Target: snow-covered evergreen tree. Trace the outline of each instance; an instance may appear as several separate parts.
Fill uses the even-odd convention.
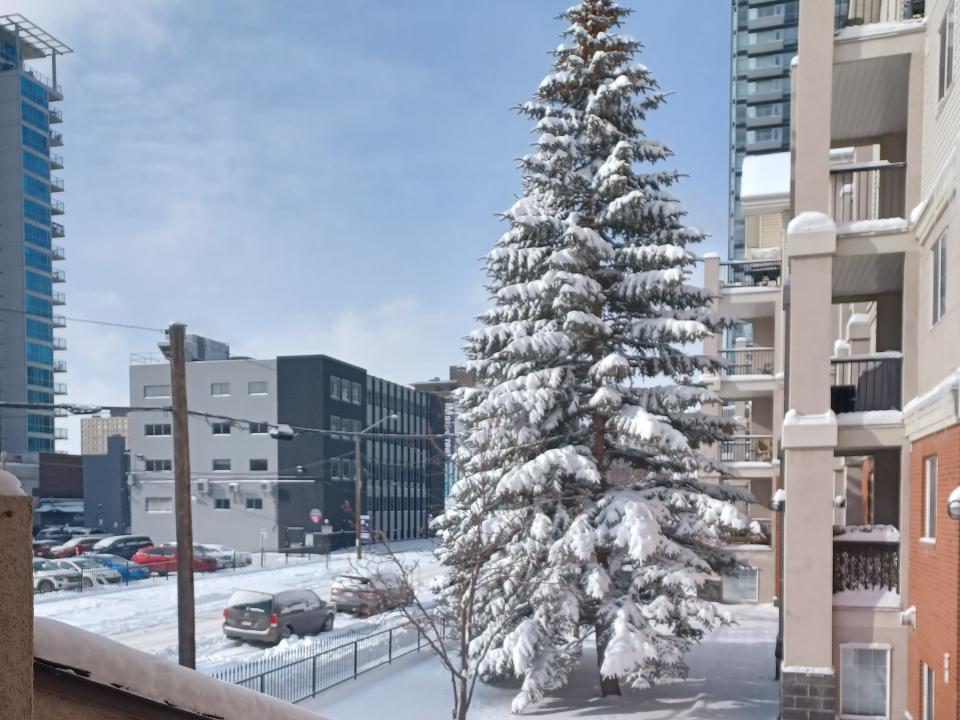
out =
[[[710,311],[711,296],[688,282],[701,232],[684,225],[684,210],[670,193],[680,174],[660,166],[672,155],[663,143],[645,137],[643,120],[665,100],[648,68],[633,62],[641,45],[617,31],[629,11],[608,0],[584,0],[561,15],[569,24],[550,73],[520,111],[536,123],[536,150],[521,160],[523,196],[503,215],[510,226],[486,259],[493,305],[480,319],[483,326],[468,337],[467,355],[479,385],[464,398],[460,415],[468,431],[459,449],[464,475],[454,488],[448,512],[439,520],[440,556],[450,570],[442,594],[452,606],[472,590],[479,593],[476,625],[466,644],[487,676],[514,674],[524,679],[513,709],[518,711],[564,683],[579,658],[584,638],[595,633],[604,694],[619,692],[620,679],[636,687],[683,674],[685,651],[722,618],[711,603],[697,597],[707,577],[732,561],[717,542],[721,532],[745,527],[728,488],[698,481],[703,471],[718,471],[700,450],[725,434],[724,421],[703,410],[717,399],[695,382],[698,372],[717,368],[717,360],[689,353],[690,346],[722,328]],[[476,589],[465,571],[479,557],[495,582]]]

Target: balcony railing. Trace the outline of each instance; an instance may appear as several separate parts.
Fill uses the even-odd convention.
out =
[[[720,442],[720,460],[727,463],[746,462],[772,462],[774,453],[772,435],[743,435],[741,436],[734,436]]]
[[[67,395],[67,385],[64,383],[54,383],[53,389],[55,395]]]
[[[53,260],[65,260],[65,250],[63,246],[55,245],[51,249],[51,256]]]
[[[61,111],[51,108],[48,111],[49,123],[63,123],[62,115]]]
[[[64,205],[62,201],[55,199],[50,199],[51,210],[51,214],[56,215],[62,215],[65,211]]]
[[[53,82],[52,80],[42,73],[31,67],[24,65],[23,68],[24,72],[31,77],[31,78],[45,86],[48,90],[61,97],[62,97],[62,86]]]
[[[51,271],[51,281],[54,283],[61,283],[65,282],[65,272],[61,269],[55,269]]]
[[[889,355],[881,354],[870,356],[855,356],[844,358],[834,358],[831,362],[831,409],[836,413],[844,413],[902,409],[901,387],[902,359],[897,352]]]
[[[722,287],[744,287],[779,286],[781,281],[781,260],[741,260],[724,262],[720,263],[720,283]]]
[[[49,180],[50,180],[50,186],[51,192],[62,192],[64,189],[64,183],[63,179],[55,176],[51,176]]]
[[[61,337],[54,337],[52,341],[54,351],[55,350],[66,350],[67,346],[65,338]]]
[[[722,350],[720,354],[726,365],[724,371],[725,375],[772,375],[774,371],[774,349],[765,347],[747,347]]]
[[[52,305],[65,305],[66,303],[65,295],[63,292],[55,291],[52,294]]]
[[[63,160],[62,156],[56,153],[50,152],[50,163],[51,169],[64,169]]]
[[[50,147],[58,147],[63,145],[63,141],[62,134],[56,131],[50,130]]]
[[[906,19],[922,17],[925,9],[925,0],[835,0],[835,26],[838,30],[844,27],[887,22],[898,22]]]
[[[52,317],[52,326],[55,328],[62,328],[66,327],[66,320],[65,316],[58,314],[54,314]]]
[[[830,171],[831,190],[830,195],[832,215],[837,224],[852,222],[905,217],[906,163],[894,163],[884,162],[837,166]]]
[[[65,236],[65,229],[63,225],[59,223],[55,222],[51,222],[51,232],[52,236],[57,238],[61,238]]]
[[[63,373],[67,372],[67,365],[65,361],[61,360],[56,360],[53,365],[53,369],[55,373]]]
[[[835,528],[835,534],[833,548],[833,592],[854,591],[886,591],[899,592],[899,532],[890,526],[859,526],[852,528]]]

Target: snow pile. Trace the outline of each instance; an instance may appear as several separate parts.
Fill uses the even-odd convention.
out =
[[[840,235],[905,232],[908,228],[908,221],[903,218],[884,218],[886,219],[863,220],[842,223],[836,227],[837,234]]]
[[[320,716],[245,688],[215,680],[205,675],[54,620],[38,618],[34,620],[34,652],[36,660],[107,686],[196,714],[226,720],[323,720]]]
[[[903,412],[896,410],[881,410],[879,411],[867,411],[844,413],[840,413],[836,415],[838,425],[844,426],[865,425],[875,426],[896,425],[903,425]]]
[[[893,34],[920,29],[925,25],[925,18],[918,18],[899,21],[866,23],[845,27],[836,32],[835,38],[840,41],[861,39]]]
[[[947,393],[956,393],[960,387],[960,368],[950,374],[943,380],[927,392],[910,400],[904,407],[903,411],[904,415],[910,415],[918,411],[922,408],[935,402]]]
[[[852,607],[898,609],[900,605],[900,596],[898,592],[893,590],[877,588],[870,589],[844,590],[833,594],[833,605],[840,607]]]
[[[791,235],[800,234],[807,234],[825,232],[833,232],[837,229],[834,221],[830,216],[820,212],[814,211],[804,211],[792,219],[789,223],[787,229],[787,233]]]
[[[834,425],[837,421],[837,417],[831,409],[825,413],[819,414],[811,414],[803,415],[794,409],[790,409],[785,415],[783,422],[783,427],[796,426],[807,426]]]
[[[11,473],[5,470],[0,470],[0,495],[9,496],[25,495],[18,478]]]
[[[859,525],[837,526],[834,530],[834,542],[863,542],[892,543],[899,542],[901,537],[900,532],[895,526],[884,524],[877,524],[873,525]]]
[[[743,160],[741,195],[744,202],[748,200],[790,194],[790,152],[782,152],[759,155],[747,155]]]

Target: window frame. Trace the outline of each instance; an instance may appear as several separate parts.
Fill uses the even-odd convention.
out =
[[[269,422],[250,422],[248,425],[248,434],[257,435],[264,435],[269,434]]]
[[[330,375],[330,386],[329,395],[331,399],[340,400],[340,387],[341,381],[339,377],[334,375]]]
[[[269,386],[268,381],[262,380],[256,381],[248,381],[248,395],[255,396],[264,396],[269,394]],[[254,385],[258,387],[262,386],[264,390],[253,390]]]
[[[935,720],[935,714],[936,702],[935,697],[936,675],[934,668],[925,662],[921,662],[921,671],[922,675],[921,680],[921,715],[920,720]]]
[[[891,645],[884,643],[853,643],[840,643],[838,647],[839,653],[839,674],[837,686],[837,712],[840,720],[887,720],[891,715]],[[843,713],[843,690],[844,686],[843,667],[843,656],[845,651],[855,651],[857,650],[879,650],[884,651],[886,676],[885,677],[885,713],[880,715],[863,715]]]
[[[932,262],[931,273],[931,327],[937,325],[946,313],[947,248],[947,230],[944,230],[931,247]]]
[[[146,497],[144,503],[144,512],[152,514],[171,514],[173,511],[173,497]],[[151,509],[151,501],[166,501],[170,505],[165,509]]]
[[[232,463],[231,459],[227,458],[215,458],[211,460],[211,472],[232,472]],[[219,463],[225,463],[227,467],[218,468],[217,465]]]
[[[230,396],[231,393],[230,382],[212,382],[210,385],[210,397],[223,397]],[[219,387],[220,391],[216,391]],[[225,393],[223,390],[225,387]]]
[[[267,472],[269,464],[267,458],[249,458],[248,462],[249,472]],[[254,463],[261,463],[262,461],[263,467],[254,467]]]
[[[250,510],[263,510],[263,497],[246,497],[245,500],[245,509]]]
[[[146,423],[144,426],[144,437],[172,437],[172,423]],[[159,428],[160,432],[150,432],[151,428],[155,429]]]
[[[949,92],[953,84],[953,74],[955,39],[955,0],[949,0],[938,32],[939,44],[938,77],[938,102],[942,102]]]
[[[167,398],[171,397],[171,386],[168,384],[157,384],[153,385],[143,385],[143,396],[145,399],[162,398]],[[165,388],[165,394],[148,394],[148,392],[151,388],[156,389],[161,388]]]
[[[215,436],[228,436],[232,434],[232,424],[228,421],[222,421],[220,422],[215,422],[211,423],[211,434]]]
[[[213,510],[218,511],[227,510],[231,510],[231,503],[230,498],[223,497],[214,498],[214,505]]]
[[[937,455],[930,455],[923,458],[923,512],[920,542],[932,544],[936,542],[937,522],[937,489],[939,470]],[[931,467],[933,470],[931,483]]]

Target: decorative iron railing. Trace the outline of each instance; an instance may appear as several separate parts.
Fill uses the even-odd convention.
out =
[[[739,260],[720,263],[720,287],[756,287],[779,286],[781,282],[782,261],[777,259],[769,260]]]
[[[774,349],[765,347],[746,347],[742,348],[725,349],[720,352],[722,360],[726,363],[724,373],[728,375],[772,375],[774,371]]]
[[[722,462],[772,462],[774,455],[773,438],[769,435],[744,435],[742,436],[733,436],[728,439],[722,440],[720,444],[720,458]]]
[[[834,536],[833,555],[833,592],[868,590],[899,592],[899,541],[891,538],[870,538],[871,532],[838,535]],[[858,534],[864,537],[858,540]]]

